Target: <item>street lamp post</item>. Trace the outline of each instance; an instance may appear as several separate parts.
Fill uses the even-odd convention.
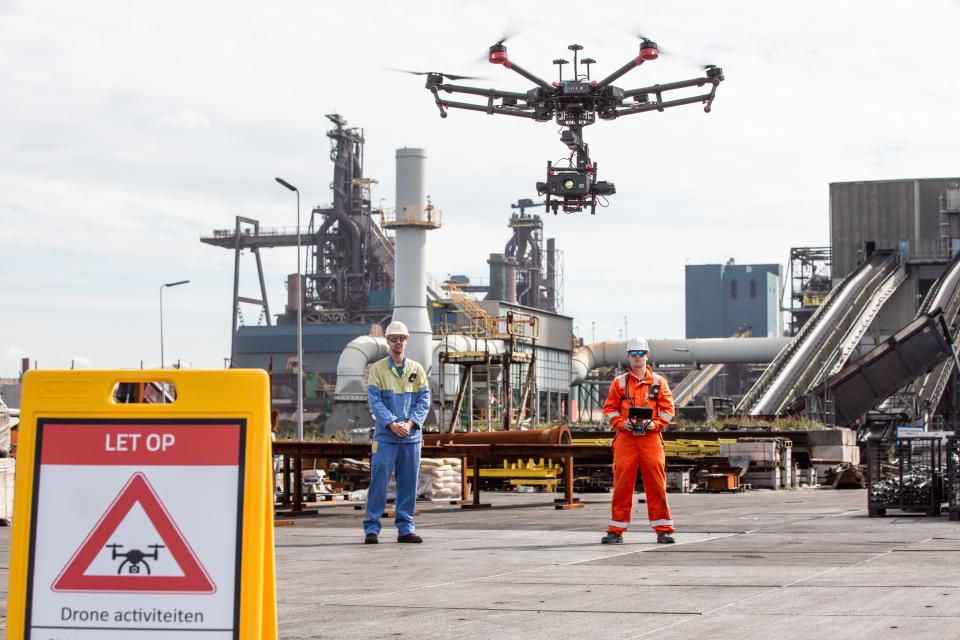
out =
[[[297,298],[297,417],[296,438],[302,441],[304,436],[303,419],[303,358],[302,335],[302,311],[303,297],[301,289],[301,273],[300,268],[301,248],[300,225],[300,194],[298,189],[280,177],[274,178],[279,184],[296,193],[297,201],[297,224],[296,228],[297,250],[296,292]]]
[[[161,369],[165,367],[164,356],[164,343],[163,320],[163,292],[164,288],[177,286],[189,283],[191,280],[184,280],[164,284],[159,288],[160,298],[160,337],[161,359]]]

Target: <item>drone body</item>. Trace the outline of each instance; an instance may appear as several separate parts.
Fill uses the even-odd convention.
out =
[[[502,40],[490,47],[488,61],[514,71],[536,85],[525,93],[480,88],[447,83],[444,79],[458,80],[466,77],[426,71],[426,87],[433,95],[441,117],[447,118],[447,109],[453,108],[526,118],[541,122],[555,121],[562,127],[561,140],[571,152],[568,166],[560,167],[547,162],[547,181],[537,183],[538,194],[545,195],[545,207],[556,214],[559,208],[568,213],[588,209],[594,214],[599,199],[616,193],[613,183],[597,180],[597,164],[591,161],[588,147],[583,140],[582,129],[596,122],[597,118],[611,120],[628,115],[666,109],[687,104],[703,103],[705,112],[709,112],[718,86],[724,79],[722,68],[707,64],[704,76],[676,82],[626,90],[611,84],[635,67],[658,58],[660,53],[655,43],[643,37],[638,55],[608,76],[599,81],[591,79],[590,66],[597,61],[587,58],[578,61],[578,52],[584,48],[576,43],[568,47],[573,53],[573,75],[565,81],[562,72],[567,60],[557,59],[552,62],[559,67],[559,81],[550,83],[529,72],[510,60]],[[474,95],[486,98],[486,104],[448,100],[440,92]],[[701,94],[664,100],[664,95],[678,90],[706,87],[710,89]],[[580,65],[585,66],[585,73],[580,72]]]

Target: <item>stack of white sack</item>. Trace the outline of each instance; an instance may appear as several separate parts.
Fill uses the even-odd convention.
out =
[[[418,497],[424,497],[429,499],[446,498],[459,498],[461,490],[461,460],[457,458],[421,458],[418,482]],[[396,500],[396,484],[395,475],[391,474],[387,491],[387,500]]]
[[[418,486],[418,495],[431,499],[442,498],[459,498],[461,489],[461,458],[422,458]]]

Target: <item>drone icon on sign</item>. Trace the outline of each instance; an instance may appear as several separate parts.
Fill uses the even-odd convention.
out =
[[[158,560],[159,548],[165,548],[165,546],[160,544],[153,544],[148,546],[154,550],[151,552],[144,552],[138,549],[132,549],[126,552],[118,552],[124,545],[112,543],[104,546],[111,549],[111,559],[115,560],[120,558],[124,558],[117,570],[117,575],[122,575],[124,566],[127,566],[127,573],[135,575],[140,574],[140,569],[141,565],[145,568],[147,575],[151,574],[150,565],[145,561],[148,559]]]

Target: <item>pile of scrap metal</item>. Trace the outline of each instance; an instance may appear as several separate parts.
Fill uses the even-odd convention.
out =
[[[934,469],[928,465],[916,464],[905,468],[902,474],[898,473],[895,465],[889,465],[890,475],[873,483],[869,488],[869,503],[880,506],[899,507],[911,506],[926,507],[933,503],[935,499],[935,490],[938,496],[940,491],[937,486],[938,474],[934,473]]]

